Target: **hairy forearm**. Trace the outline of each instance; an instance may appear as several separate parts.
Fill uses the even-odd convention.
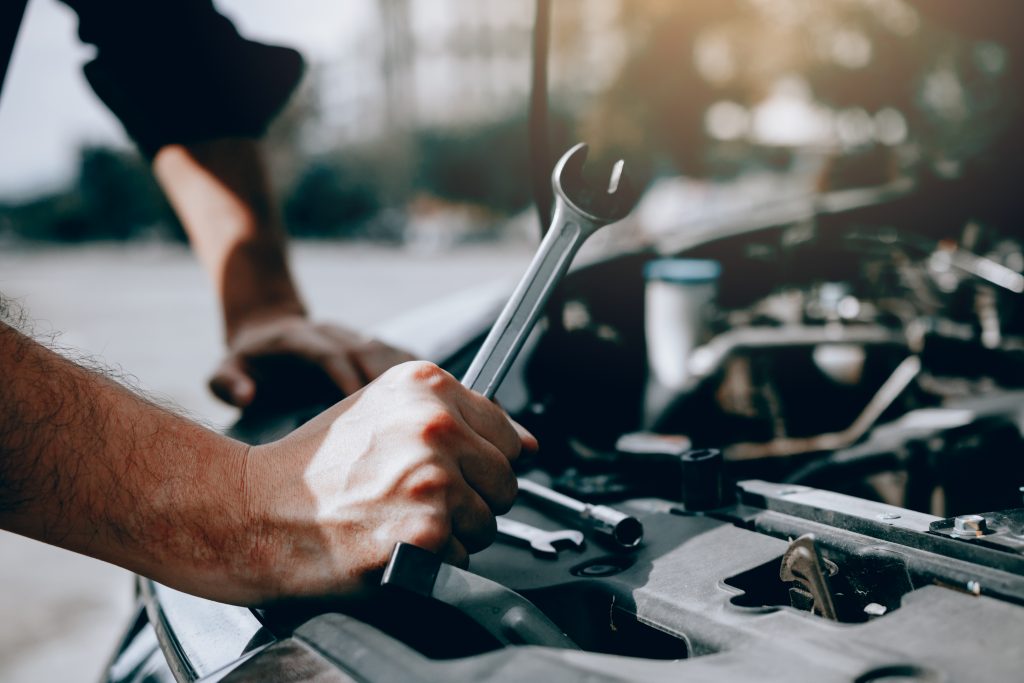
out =
[[[188,591],[207,594],[228,571],[226,557],[253,557],[256,541],[237,531],[246,528],[250,511],[245,488],[246,447],[149,403],[105,376],[78,366],[0,322],[0,473],[0,528],[106,560]]]
[[[305,311],[287,264],[284,236],[270,190],[264,165],[257,141],[246,139],[223,139],[189,145],[170,145],[161,149],[154,158],[153,167],[157,178],[180,219],[201,262],[215,284],[222,304],[226,332],[229,340],[249,321],[270,315],[289,314],[305,315]]]
[[[178,589],[220,601],[254,605],[293,597],[358,596],[374,589],[397,541],[420,545],[458,564],[494,539],[494,516],[510,509],[517,487],[511,464],[524,444],[536,449],[534,437],[517,432],[501,409],[434,365],[420,361],[401,364],[283,439],[251,448],[210,431],[148,403],[106,377],[73,364],[0,322],[0,528],[110,561]]]

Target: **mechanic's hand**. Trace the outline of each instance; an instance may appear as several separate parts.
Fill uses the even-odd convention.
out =
[[[269,600],[285,597],[358,595],[377,583],[397,541],[405,541],[438,553],[448,562],[465,566],[469,554],[490,545],[496,534],[495,515],[509,511],[518,490],[511,464],[522,448],[537,449],[536,440],[492,402],[460,385],[451,375],[431,363],[419,361],[402,364],[278,442],[252,447],[246,477],[254,518],[249,527],[256,536],[258,563],[268,580]]]
[[[313,322],[301,315],[284,315],[250,322],[236,330],[230,337],[228,354],[210,380],[209,385],[214,394],[227,403],[242,408],[249,406],[256,397],[257,390],[266,390],[257,381],[257,374],[254,370],[261,360],[276,357],[293,357],[320,369],[347,395],[352,394],[393,366],[414,359],[408,353],[339,326]]]

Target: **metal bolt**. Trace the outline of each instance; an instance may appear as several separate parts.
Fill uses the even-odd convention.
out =
[[[980,515],[960,515],[955,518],[952,533],[953,535],[964,538],[973,538],[985,535],[988,531],[986,519]]]

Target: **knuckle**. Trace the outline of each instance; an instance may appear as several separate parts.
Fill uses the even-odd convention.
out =
[[[431,362],[419,360],[413,361],[403,364],[403,367],[407,368],[411,376],[416,379],[427,379],[440,372],[440,368]]]
[[[433,363],[426,361],[411,361],[405,365],[412,365],[412,377],[415,381],[423,383],[432,388],[437,389],[447,386],[454,381],[451,375]]]
[[[426,391],[435,395],[441,393],[441,390],[457,384],[456,380],[447,372],[431,362],[419,360],[410,360],[391,367],[385,374],[393,378],[398,386],[410,386],[415,390]]]
[[[445,494],[456,485],[455,477],[450,470],[437,464],[425,464],[416,469],[409,477],[407,484],[407,489],[411,497],[415,499],[432,499]]]
[[[382,354],[386,352],[388,348],[383,342],[375,338],[363,338],[360,342],[360,347],[363,352],[369,354]]]
[[[286,326],[272,330],[267,333],[265,337],[260,341],[265,345],[273,346],[276,345],[286,345],[293,341],[295,334],[294,329],[290,326]]]
[[[405,381],[412,378],[413,374],[415,373],[415,369],[413,366],[413,361],[392,366],[385,374],[390,378],[399,381]]]
[[[403,535],[405,541],[426,549],[434,551],[438,550],[446,544],[451,534],[450,526],[446,520],[437,514],[426,514],[409,522]]]
[[[433,412],[425,418],[421,431],[421,437],[426,444],[436,444],[449,441],[461,431],[461,426],[458,419],[452,413],[442,410],[438,410]]]
[[[304,352],[307,358],[314,363],[321,365],[325,365],[329,363],[351,365],[346,351],[317,346],[312,346],[305,349]]]

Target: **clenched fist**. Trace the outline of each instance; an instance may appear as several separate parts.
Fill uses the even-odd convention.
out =
[[[377,582],[396,542],[406,541],[439,553],[449,562],[465,565],[469,554],[490,545],[495,535],[495,515],[509,510],[518,491],[511,464],[523,447],[536,448],[536,440],[491,401],[462,387],[450,374],[428,362],[408,362],[387,371],[378,379],[280,441],[252,448],[248,454],[245,480],[256,564],[263,577],[264,598],[358,594]]]

